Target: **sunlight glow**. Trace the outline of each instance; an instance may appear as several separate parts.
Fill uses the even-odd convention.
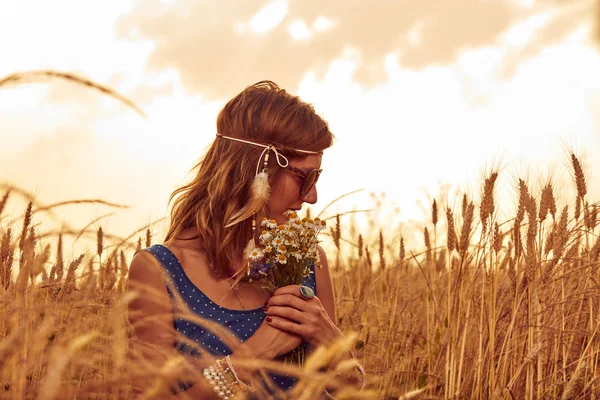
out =
[[[312,38],[312,34],[310,31],[304,20],[296,20],[289,24],[288,28],[288,32],[293,39],[300,40],[304,40]]]
[[[512,2],[522,8],[528,9],[533,7],[534,6],[536,1],[534,0],[513,0]]]
[[[324,31],[332,29],[336,24],[330,19],[323,16],[318,16],[313,25],[314,30],[319,31]]]
[[[255,14],[250,23],[249,27],[253,32],[263,34],[267,33],[279,25],[283,20],[287,14],[288,8],[287,0],[275,0],[264,7]]]
[[[542,14],[538,14],[531,17],[522,22],[517,24],[502,35],[502,40],[505,44],[513,46],[522,46],[528,43],[536,33],[538,31],[548,24],[551,20],[557,16],[557,12],[554,10]]]
[[[402,209],[402,219],[421,220],[421,212],[415,202],[421,192],[436,196],[444,185],[455,188],[470,179],[478,180],[481,166],[499,154],[510,172],[517,176],[516,165],[541,165],[561,157],[559,140],[573,142],[575,137],[582,149],[589,150],[590,165],[600,163],[598,136],[600,96],[600,57],[589,41],[592,20],[571,29],[553,44],[543,44],[542,33],[561,20],[550,7],[538,7],[533,1],[519,0],[519,15],[503,34],[481,46],[460,50],[451,62],[414,68],[403,58],[429,44],[424,32],[433,21],[424,16],[412,21],[391,50],[374,59],[350,35],[371,35],[370,30],[345,32],[334,11],[324,9],[313,14],[298,14],[286,0],[270,0],[223,23],[223,30],[235,28],[235,34],[251,36],[249,43],[270,52],[275,38],[288,43],[297,39],[308,50],[297,57],[312,57],[311,42],[336,43],[335,53],[309,63],[298,82],[283,82],[283,86],[314,105],[329,123],[337,141],[323,160],[325,171],[319,185],[319,205],[323,205],[342,194],[362,187],[366,188],[363,198],[353,197],[338,210],[343,212],[356,206],[369,209],[369,192],[383,192]],[[0,13],[0,32],[5,37],[18,37],[20,41],[7,41],[0,73],[6,74],[21,70],[49,68],[75,72],[111,87],[138,102],[149,117],[145,121],[110,98],[104,98],[69,85],[34,84],[0,91],[0,137],[4,138],[0,166],[6,176],[26,188],[39,188],[42,199],[56,202],[70,196],[98,197],[106,193],[144,213],[150,209],[165,213],[165,198],[183,179],[188,170],[214,138],[215,119],[225,99],[207,100],[188,87],[176,67],[152,70],[147,67],[159,42],[144,38],[143,28],[138,38],[124,40],[114,34],[114,23],[138,0],[92,5],[74,0],[57,0],[64,8],[82,14],[91,9],[97,18],[91,20],[46,18],[56,6],[40,2],[38,13],[26,14],[34,0],[11,2],[7,12]],[[19,169],[19,161],[35,154],[58,154],[68,148],[70,164],[89,156],[103,158],[110,167],[100,169],[93,162],[68,170],[73,191],[54,188],[61,164],[49,158],[43,168]],[[383,68],[382,81],[362,83],[359,76],[375,65]],[[140,186],[123,177],[125,168],[134,181],[154,180],[142,193],[134,193]],[[125,218],[118,223],[128,229],[133,223]],[[102,182],[79,193],[91,181]],[[390,180],[388,172],[397,173],[397,179]],[[357,154],[365,163],[355,163]],[[590,183],[600,190],[597,179]],[[196,30],[186,34],[193,40]]]
[[[408,42],[411,46],[416,47],[420,45],[422,41],[422,33],[425,26],[425,20],[420,20],[415,22],[409,31],[407,35]]]
[[[310,29],[305,20],[301,19],[296,19],[291,22],[288,26],[288,33],[293,39],[298,40],[307,40],[313,37],[315,33],[323,32],[332,29],[336,24],[332,20],[327,18],[323,16],[318,16],[315,20]]]

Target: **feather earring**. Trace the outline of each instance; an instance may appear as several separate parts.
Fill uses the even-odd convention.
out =
[[[250,275],[250,266],[249,262],[251,253],[256,249],[256,217],[258,212],[264,209],[268,202],[270,197],[271,191],[269,183],[268,168],[267,170],[269,156],[270,146],[262,153],[265,155],[262,172],[258,173],[258,169],[260,164],[260,158],[257,167],[257,172],[251,186],[250,194],[250,198],[248,202],[242,209],[232,216],[231,221],[226,227],[232,226],[252,216],[252,227],[251,236],[243,252],[243,258],[248,261],[244,267],[238,271],[236,275],[240,274],[239,280],[245,271]]]
[[[265,167],[262,172],[258,173],[255,177],[252,183],[251,188],[250,198],[247,204],[242,209],[232,216],[231,220],[226,226],[226,228],[234,225],[252,216],[264,208],[267,204],[270,197],[270,186],[268,180],[268,175]],[[268,161],[268,152],[265,157],[265,166]]]

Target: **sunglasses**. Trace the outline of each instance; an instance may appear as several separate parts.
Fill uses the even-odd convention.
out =
[[[300,196],[303,197],[307,195],[313,188],[316,184],[323,169],[314,169],[308,172],[298,168],[288,165],[286,168],[304,180],[300,189]]]

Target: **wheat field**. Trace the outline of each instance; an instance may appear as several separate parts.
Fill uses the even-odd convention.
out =
[[[588,199],[586,180],[579,159],[571,153],[574,199],[568,204],[557,204],[554,185],[548,181],[537,194],[522,180],[518,180],[515,216],[499,222],[496,201],[498,172],[492,171],[483,181],[478,196],[463,195],[461,208],[441,207],[433,200],[430,219],[424,222],[423,249],[405,249],[403,238],[386,237],[374,226],[363,234],[343,225],[344,217],[331,218],[326,237],[337,302],[338,324],[345,333],[354,333],[343,346],[353,349],[368,373],[367,391],[359,392],[349,386],[340,398],[506,398],[596,398],[598,391],[598,347],[600,239],[596,236],[598,205]],[[126,322],[127,303],[132,298],[125,293],[128,264],[135,249],[150,245],[154,240],[148,227],[137,229],[127,238],[119,238],[94,229],[95,245],[83,254],[63,254],[63,240],[90,236],[89,226],[79,231],[45,231],[35,218],[53,210],[30,201],[20,216],[0,214],[0,285],[2,306],[0,318],[0,398],[30,399],[98,398],[115,399],[135,398],[130,389],[136,380],[151,378],[160,383],[166,369],[153,370],[136,362],[129,349],[130,328]],[[309,363],[294,398],[312,398],[321,387],[313,384],[317,369]],[[8,188],[0,200],[0,213],[8,202],[26,198],[22,189]],[[316,365],[332,361],[326,352],[316,352]],[[145,393],[143,398],[160,398],[158,389]],[[322,375],[320,383],[334,377]]]
[[[490,170],[482,180],[479,190],[461,195],[456,208],[448,199],[435,198],[418,234],[423,245],[408,249],[401,233],[388,234],[373,221],[366,229],[356,226],[344,215],[331,216],[328,230],[322,235],[328,255],[336,297],[338,324],[348,339],[313,354],[303,369],[289,369],[301,379],[289,399],[315,399],[325,385],[338,386],[337,399],[518,399],[549,398],[572,399],[600,397],[598,378],[600,304],[599,291],[600,243],[598,223],[598,203],[589,198],[584,170],[577,155],[569,153],[567,172],[573,177],[570,187],[559,187],[554,180],[531,182],[517,178],[513,187],[498,187],[501,169]],[[56,229],[45,223],[57,207],[76,207],[80,204],[96,203],[115,208],[122,206],[97,200],[81,200],[42,205],[23,188],[2,184],[0,197],[0,399],[98,399],[163,398],[165,378],[172,377],[180,359],[169,359],[159,368],[150,367],[136,354],[125,312],[134,293],[126,292],[128,265],[135,250],[161,240],[153,236],[152,225],[134,229],[126,238],[102,231],[102,217],[91,220],[85,227]],[[335,356],[351,348],[367,371],[367,387],[363,392],[339,382],[334,371],[320,372],[323,365],[341,371],[354,367]],[[36,71],[0,79],[0,86],[38,79],[68,79],[100,91],[139,110],[112,90],[75,76],[47,71]],[[499,209],[501,190],[515,193],[509,211]],[[65,243],[86,242],[88,246],[82,253],[66,254]],[[8,212],[10,202],[23,206],[18,212]],[[134,394],[133,388],[145,381],[145,391]],[[273,363],[256,368],[287,368]],[[572,192],[568,201],[557,195]]]

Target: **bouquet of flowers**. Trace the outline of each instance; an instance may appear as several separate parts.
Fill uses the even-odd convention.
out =
[[[272,292],[280,287],[291,285],[298,285],[302,284],[303,279],[309,276],[313,264],[318,265],[319,259],[317,248],[319,241],[317,237],[320,232],[326,225],[325,221],[318,219],[300,218],[296,212],[290,210],[285,213],[287,220],[284,224],[279,225],[273,220],[263,218],[260,224],[262,229],[259,239],[259,246],[252,249],[247,253],[248,263],[248,268],[245,279],[251,282],[256,281],[260,282],[265,290]],[[286,361],[295,361],[302,366],[304,359],[304,346],[301,345],[286,357]]]

